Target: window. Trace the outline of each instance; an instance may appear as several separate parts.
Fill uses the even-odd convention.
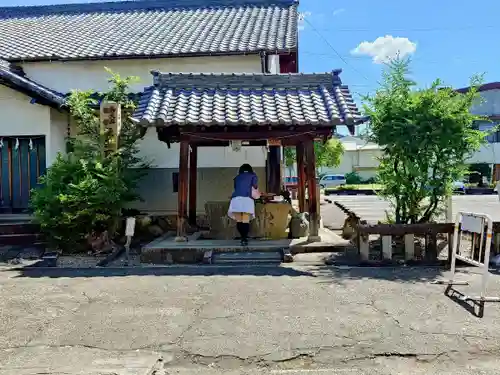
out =
[[[500,131],[496,130],[495,128],[499,126],[500,122],[493,122],[479,121],[475,123],[475,126],[478,130],[483,131],[488,133],[486,137],[487,142],[490,143],[500,143]]]

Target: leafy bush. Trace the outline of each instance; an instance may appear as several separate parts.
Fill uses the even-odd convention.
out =
[[[360,184],[363,182],[361,178],[358,173],[354,172],[350,172],[345,175],[346,183],[348,185],[355,185]]]
[[[364,184],[376,184],[378,183],[378,179],[376,177],[373,177],[369,178],[363,181]]]
[[[106,237],[114,237],[120,223],[122,210],[130,203],[140,198],[136,193],[137,184],[144,173],[148,165],[138,158],[136,144],[142,133],[128,118],[135,105],[127,97],[127,89],[132,78],[123,79],[113,73],[109,81],[112,86],[109,92],[102,95],[103,99],[119,102],[122,106],[122,128],[116,152],[104,153],[104,145],[110,141],[108,134],[102,134],[100,130],[99,114],[97,110],[99,104],[92,92],[74,91],[68,99],[69,110],[77,125],[77,136],[68,140],[72,150],[66,155],[59,155],[41,180],[42,186],[33,191],[31,202],[36,220],[40,223],[42,231],[46,236],[51,246],[64,252],[76,252],[86,250],[88,246],[89,236],[98,236],[106,232]]]

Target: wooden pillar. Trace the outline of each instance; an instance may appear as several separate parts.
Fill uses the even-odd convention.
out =
[[[198,147],[195,145],[191,145],[191,151],[189,157],[189,223],[194,226],[196,225],[197,203],[197,159],[198,159],[197,155]]]
[[[309,217],[309,240],[314,241],[322,240],[319,237],[319,215],[317,201],[317,193],[316,170],[315,163],[314,144],[312,138],[304,142],[306,165],[306,176],[308,191],[308,197],[309,203],[308,207]]]
[[[493,173],[493,183],[500,181],[500,164],[494,164]]]
[[[300,143],[296,145],[296,159],[297,169],[298,185],[297,183],[298,189],[298,194],[299,212],[305,212],[305,192],[306,182],[305,167],[304,148],[304,144]]]
[[[281,171],[281,146],[269,146],[269,149],[267,157],[267,192],[276,194],[280,194],[282,182]]]
[[[182,140],[180,144],[179,167],[179,175],[178,198],[177,232],[177,240],[185,239],[187,234],[186,226],[188,197],[188,177],[189,173],[188,169],[189,165],[189,142],[186,140]]]

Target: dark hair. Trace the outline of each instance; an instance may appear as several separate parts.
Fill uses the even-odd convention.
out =
[[[249,164],[245,163],[246,164],[241,165],[239,169],[239,174],[241,174],[247,172],[253,173],[253,169],[252,168]]]

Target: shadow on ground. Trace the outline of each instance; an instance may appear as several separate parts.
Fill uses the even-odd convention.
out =
[[[316,277],[312,272],[305,270],[300,270],[288,267],[280,267],[276,265],[221,266],[207,265],[193,265],[191,266],[147,267],[113,268],[31,268],[27,267],[13,269],[20,273],[15,277],[40,278],[78,278],[101,277],[154,276],[270,276],[277,277],[281,276],[296,277],[302,276],[311,277]]]
[[[315,271],[315,275],[323,279],[318,283],[327,283],[342,284],[347,280],[377,280],[390,281],[404,283],[427,283],[437,279],[441,278],[445,269],[441,267],[404,267],[400,266],[390,267],[361,267],[351,268],[339,266],[339,267],[324,266],[319,268]]]

